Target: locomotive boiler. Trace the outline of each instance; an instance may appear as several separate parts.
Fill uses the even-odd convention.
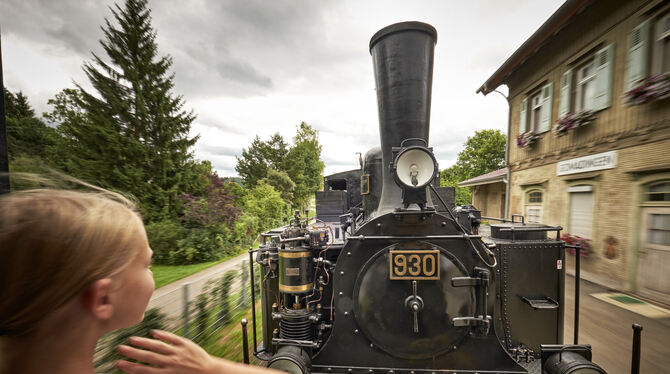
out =
[[[370,41],[378,98],[380,145],[366,153],[360,169],[324,177],[324,191],[316,193],[316,220],[308,221],[297,214],[289,225],[262,234],[263,244],[254,252],[261,269],[262,340],[254,343],[254,353],[271,367],[291,373],[553,373],[605,373],[590,361],[590,347],[563,344],[564,286],[564,243],[560,241],[560,227],[505,221],[491,225],[490,236],[478,235],[481,215],[474,206],[454,207],[452,189],[439,187],[439,169],[429,141],[433,54],[438,35],[432,26],[417,21],[391,25],[377,32]]]

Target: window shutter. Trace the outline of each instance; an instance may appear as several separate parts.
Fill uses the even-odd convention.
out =
[[[663,66],[663,62],[664,58],[663,55],[665,51],[664,46],[664,39],[670,36],[670,13],[656,22],[652,38],[650,38],[650,47],[652,50],[651,57],[652,55],[652,67],[651,74],[655,75],[665,73]]]
[[[553,88],[553,83],[549,83],[542,88],[542,101],[540,113],[540,121],[539,125],[538,132],[545,132],[551,129],[552,106]]]
[[[628,38],[628,49],[626,73],[625,86],[625,92],[635,87],[637,81],[646,77],[647,73],[647,62],[649,46],[649,38],[650,22],[647,20],[633,29]]]
[[[596,76],[595,81],[595,87],[594,110],[600,110],[609,107],[611,102],[613,59],[614,44],[609,44],[609,45],[598,51],[595,55]]]
[[[525,133],[527,130],[527,120],[526,116],[527,110],[527,98],[524,98],[521,103],[520,115],[519,130],[519,134]]]
[[[564,73],[561,79],[560,90],[560,95],[559,114],[558,112],[559,117],[563,117],[570,112],[571,86],[572,88],[572,69],[570,69]]]

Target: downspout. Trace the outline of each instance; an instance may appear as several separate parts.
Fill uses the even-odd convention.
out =
[[[497,93],[504,97],[508,104],[508,119],[507,136],[507,140],[505,146],[505,164],[506,172],[504,180],[505,186],[505,190],[504,217],[501,218],[507,219],[509,216],[509,210],[510,188],[510,175],[509,160],[509,156],[511,129],[511,103],[508,97],[504,94],[496,89],[492,91]]]
[[[0,31],[0,107],[0,194],[8,193],[10,189],[9,162],[8,155],[8,142],[6,128],[6,110],[4,102],[5,101],[4,94],[4,87],[2,67],[1,33]]]

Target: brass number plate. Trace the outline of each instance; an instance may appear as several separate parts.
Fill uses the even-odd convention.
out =
[[[391,250],[389,253],[389,278],[392,280],[436,280],[440,279],[440,254],[439,250]]]

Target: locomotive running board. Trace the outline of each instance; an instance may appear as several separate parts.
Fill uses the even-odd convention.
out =
[[[517,371],[502,371],[496,370],[492,371],[484,370],[464,370],[460,369],[456,370],[452,369],[428,369],[382,367],[367,367],[345,366],[329,366],[313,365],[311,374],[353,373],[403,373],[426,374],[434,373],[451,374],[473,373],[486,374],[528,374],[527,370]]]

